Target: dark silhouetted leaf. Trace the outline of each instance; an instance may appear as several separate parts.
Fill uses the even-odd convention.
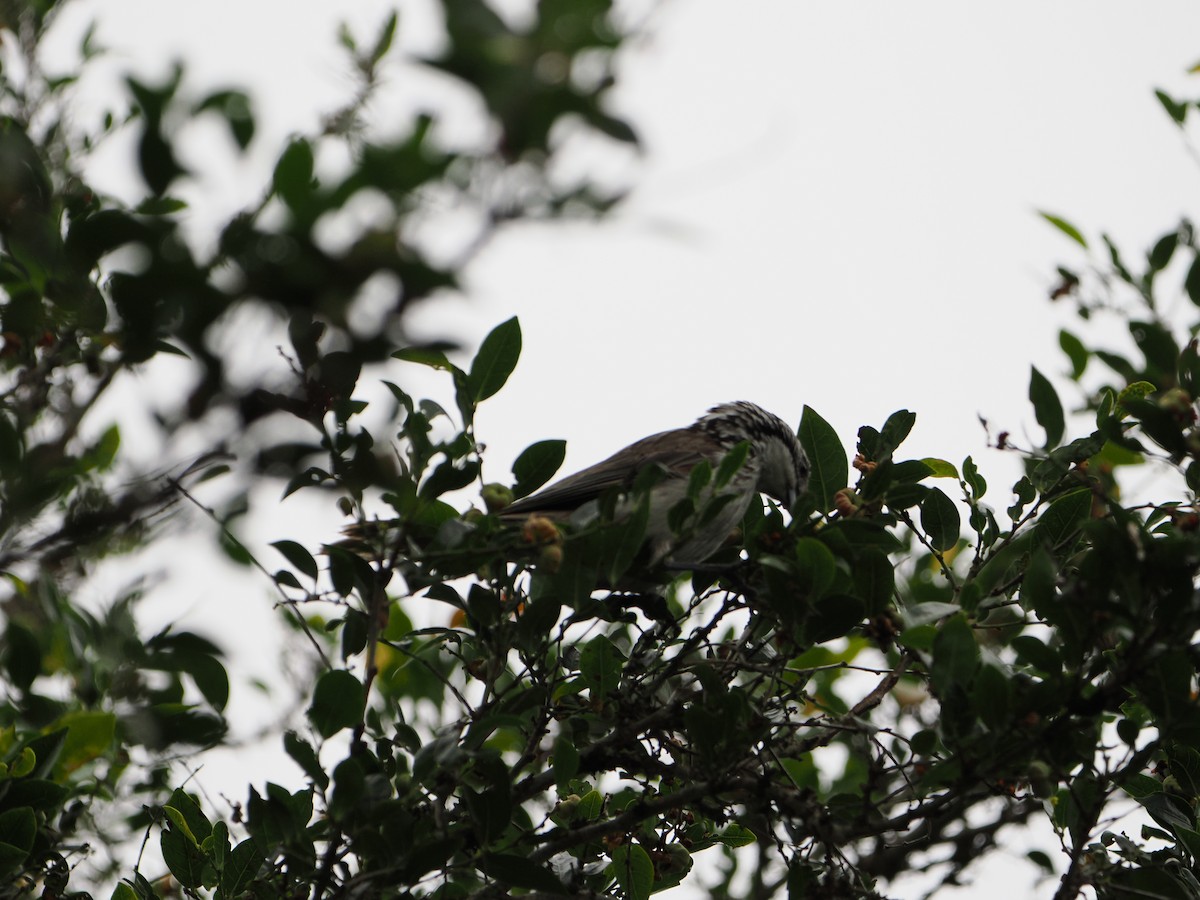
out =
[[[1035,533],[1039,543],[1053,552],[1065,551],[1073,537],[1077,535],[1083,523],[1090,515],[1092,504],[1092,495],[1089,489],[1081,489],[1059,497],[1046,509],[1037,522]]]
[[[518,499],[528,495],[546,483],[561,467],[566,451],[566,442],[558,439],[540,441],[531,445],[522,452],[513,463],[512,472],[516,479],[513,491],[514,497]]]
[[[582,676],[596,700],[601,700],[616,689],[620,682],[622,669],[625,663],[625,657],[607,637],[599,636],[589,641],[584,647],[580,655],[579,667]]]
[[[980,660],[979,647],[972,630],[964,615],[959,614],[948,618],[939,629],[933,642],[931,672],[935,687],[948,688],[953,685],[966,687],[973,678]]]
[[[956,504],[938,488],[930,488],[920,506],[921,525],[931,544],[936,550],[945,551],[955,546],[959,540],[961,528],[961,519]]]
[[[282,540],[270,544],[286,558],[291,565],[303,574],[315,580],[318,574],[318,567],[315,560],[305,547],[295,541],[287,540]]]
[[[1080,339],[1067,330],[1063,329],[1059,333],[1059,346],[1067,356],[1072,366],[1071,378],[1077,381],[1085,371],[1090,353]]]
[[[624,844],[611,851],[612,862],[608,868],[608,872],[617,882],[631,900],[648,900],[653,887],[654,873],[654,866],[649,856],[643,848],[636,844]]]
[[[1156,89],[1154,93],[1156,97],[1171,118],[1176,124],[1181,126],[1184,124],[1189,103],[1177,101],[1160,89]]]
[[[810,407],[804,406],[798,435],[812,468],[808,489],[815,501],[819,511],[824,512],[832,508],[835,493],[848,486],[848,465],[845,451],[833,428]]]
[[[344,670],[327,671],[318,681],[313,696],[312,704],[307,711],[309,719],[322,737],[329,737],[344,728],[352,727],[360,721],[364,705],[363,686],[354,675]]]
[[[513,854],[488,853],[483,855],[476,865],[481,872],[505,886],[565,896],[572,894],[554,874],[526,857]]]
[[[522,340],[518,318],[514,317],[495,327],[483,341],[467,376],[466,384],[472,400],[477,403],[491,397],[501,389],[514,369],[520,356]]]
[[[1065,428],[1065,419],[1063,409],[1055,390],[1049,381],[1035,367],[1031,367],[1031,375],[1028,396],[1033,405],[1036,419],[1046,433],[1045,449],[1052,449],[1061,442]]]

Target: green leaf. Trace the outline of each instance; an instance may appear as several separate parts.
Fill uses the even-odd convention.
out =
[[[315,749],[294,730],[287,730],[284,736],[284,747],[285,751],[314,783],[323,790],[327,788],[329,783],[328,775],[320,763]]]
[[[1142,432],[1173,455],[1177,461],[1181,461],[1189,455],[1188,439],[1184,432],[1184,426],[1175,412],[1155,403],[1134,400],[1126,403],[1126,409],[1135,417]],[[1140,454],[1126,447],[1118,447],[1116,452],[1122,452],[1121,461],[1127,464],[1137,464],[1145,460]],[[1099,453],[1104,450],[1103,444],[1094,455],[1099,460]],[[1133,444],[1139,449],[1143,449],[1140,444]]]
[[[81,460],[82,465],[87,469],[95,469],[103,472],[110,468],[116,456],[120,443],[120,433],[117,425],[113,425],[104,432],[98,442],[85,453]]]
[[[639,844],[624,844],[611,851],[612,862],[606,871],[617,883],[631,900],[648,900],[653,887],[654,875],[654,866],[645,850]]]
[[[110,900],[139,900],[139,895],[127,881],[123,880],[116,885],[110,897]]]
[[[537,441],[522,452],[513,463],[512,472],[516,479],[513,491],[514,497],[519,499],[534,492],[552,478],[562,465],[566,450],[566,441],[559,439]]]
[[[972,457],[968,456],[964,459],[962,467],[962,479],[968,486],[974,499],[978,500],[985,496],[988,487],[985,479],[980,475]]]
[[[483,844],[489,844],[501,836],[512,820],[513,808],[509,782],[502,777],[496,784],[482,791],[477,791],[464,787],[462,795],[470,814],[470,818],[479,840]]]
[[[845,636],[851,629],[855,629],[861,623],[866,611],[858,597],[844,593],[838,590],[833,590],[814,600],[811,605],[811,610],[807,621],[804,626],[807,637],[814,642],[822,642]]]
[[[293,567],[310,578],[315,580],[318,575],[318,567],[315,560],[306,548],[294,541],[288,540],[280,540],[270,544],[283,555]]]
[[[918,627],[943,619],[961,612],[961,607],[957,604],[938,601],[928,601],[911,605],[905,609],[904,622],[906,626],[911,628]]]
[[[164,861],[173,876],[184,888],[193,889],[198,888],[203,884],[206,860],[199,848],[184,830],[176,826],[172,818],[172,826],[162,831],[160,838],[160,847]]]
[[[476,403],[486,400],[501,389],[515,368],[519,358],[522,344],[521,330],[516,316],[495,327],[484,339],[467,375],[466,386],[471,399]]]
[[[393,10],[385,22],[370,54],[371,63],[378,63],[388,52],[392,44],[396,30],[398,19],[397,13]]]
[[[845,451],[834,429],[810,407],[806,405],[803,410],[799,431],[799,439],[812,467],[808,490],[812,495],[819,511],[824,512],[832,508],[835,494],[847,486],[849,469]]]
[[[56,809],[60,810],[68,793],[67,788],[54,782],[38,778],[25,778],[18,775],[15,766],[9,772],[15,779],[7,782],[8,790],[4,797],[4,802],[14,807],[21,806],[30,806],[37,812],[49,812]]]
[[[859,552],[853,566],[853,574],[856,591],[861,598],[868,616],[872,616],[885,610],[891,601],[895,588],[895,569],[888,557],[882,552],[873,548],[865,548]]]
[[[1178,125],[1182,126],[1184,124],[1189,103],[1175,100],[1160,89],[1155,89],[1155,95],[1172,120]]]
[[[804,595],[811,601],[815,601],[827,592],[834,583],[837,573],[837,565],[835,557],[826,544],[814,537],[803,537],[796,542],[794,553],[798,564],[797,571],[798,579],[803,586]]]
[[[944,551],[953,548],[959,540],[961,527],[961,520],[956,503],[938,488],[930,488],[920,506],[921,525],[934,549]]]
[[[1068,331],[1064,329],[1059,332],[1059,346],[1067,356],[1072,366],[1071,378],[1076,381],[1083,375],[1090,357],[1090,353],[1080,339]]]
[[[24,851],[7,843],[0,842],[0,876],[7,876],[15,874],[22,868],[28,855],[28,851]]]
[[[1146,868],[1118,868],[1105,878],[1106,884],[1105,897],[1118,898],[1151,898],[1155,900],[1192,900],[1197,896],[1196,881],[1188,869]],[[1194,850],[1189,850],[1190,856],[1195,856]]]
[[[1059,651],[1044,643],[1036,637],[1028,635],[1021,635],[1014,638],[1011,645],[1017,656],[1018,661],[1051,676],[1061,675],[1064,667],[1064,663]]]
[[[1040,210],[1038,214],[1048,222],[1072,239],[1085,249],[1089,247],[1080,231],[1067,221],[1057,216]]]
[[[888,417],[880,431],[880,447],[875,458],[878,462],[884,458],[889,458],[908,436],[916,422],[916,414],[906,409],[902,409],[894,412]]]
[[[276,165],[273,176],[273,188],[286,205],[295,211],[307,206],[313,187],[314,159],[311,146],[306,140],[299,138],[292,141],[281,155]]]
[[[212,833],[212,824],[193,797],[176,787],[163,809],[173,821],[197,846]]]
[[[1168,385],[1175,374],[1179,359],[1180,351],[1178,345],[1168,329],[1154,321],[1129,321],[1130,333],[1146,360],[1146,378],[1160,384]]]
[[[595,700],[600,700],[617,689],[625,661],[625,657],[607,637],[601,635],[587,642],[580,655],[579,666],[582,677],[587,684]]]
[[[366,779],[364,770],[357,757],[351,756],[339,762],[332,772],[334,787],[329,804],[329,813],[336,821],[351,815],[363,799],[366,788]]]
[[[138,214],[150,216],[166,216],[187,209],[188,206],[186,202],[177,198],[165,196],[150,196],[139,203],[135,210]]]
[[[953,464],[945,460],[931,457],[928,457],[921,460],[930,470],[930,477],[939,478],[958,478],[958,470]]]
[[[1200,254],[1197,254],[1189,268],[1186,276],[1184,286],[1187,294],[1192,303],[1200,307]]]
[[[22,749],[19,763],[13,766],[12,775],[19,777],[30,775],[38,779],[49,776],[57,764],[68,733],[66,727],[57,727],[52,731],[34,738]],[[25,761],[27,755],[31,758],[27,766]]]
[[[244,92],[236,90],[221,90],[211,94],[195,107],[196,114],[211,109],[223,118],[235,142],[242,151],[246,150],[254,136],[255,130],[255,123],[249,98]]]
[[[1157,390],[1155,385],[1147,381],[1139,380],[1131,383],[1121,390],[1117,397],[1117,405],[1124,408],[1126,403],[1143,399]]]
[[[973,632],[964,615],[958,614],[947,619],[942,625],[933,641],[932,650],[931,676],[935,687],[941,690],[956,685],[964,687],[970,683],[980,662],[979,647]]]
[[[752,845],[757,839],[753,831],[735,822],[729,825],[717,835],[718,842],[728,847],[735,848]]]
[[[232,850],[226,863],[220,874],[220,883],[223,894],[227,898],[237,897],[250,883],[264,863],[263,854],[255,838],[248,838],[240,843]]]
[[[327,671],[318,681],[313,696],[312,704],[307,711],[308,717],[320,735],[327,738],[344,728],[352,727],[361,721],[365,700],[362,684],[352,673],[342,670]]]
[[[1168,265],[1179,243],[1179,231],[1172,231],[1158,240],[1147,255],[1149,274],[1157,273]]]
[[[933,476],[933,469],[922,460],[905,460],[898,462],[894,462],[891,469],[890,478],[893,484],[912,484]]]
[[[21,861],[32,850],[37,833],[37,820],[34,809],[28,806],[13,808],[0,813],[0,844],[16,849],[21,855]]]
[[[1043,513],[1036,524],[1035,533],[1037,542],[1053,552],[1065,551],[1080,528],[1090,515],[1092,506],[1092,492],[1086,488],[1082,488],[1057,498]]]
[[[575,810],[578,820],[590,821],[598,819],[604,810],[605,798],[601,793],[594,789],[584,794]]]
[[[1034,864],[1043,870],[1046,874],[1051,875],[1056,874],[1056,868],[1049,855],[1043,851],[1039,850],[1031,850],[1026,853],[1026,857]]]
[[[393,352],[390,357],[403,361],[411,362],[420,365],[439,370],[463,374],[457,366],[453,365],[442,351],[425,347],[408,347]]]
[[[1021,602],[1024,608],[1034,610],[1043,618],[1050,617],[1053,604],[1057,596],[1057,582],[1058,568],[1052,556],[1044,547],[1039,547],[1030,555],[1021,584]]]
[[[217,711],[223,711],[229,699],[229,684],[228,675],[224,666],[216,657],[207,653],[187,654],[187,658],[182,661],[182,669],[188,673],[208,703]]]
[[[560,733],[554,743],[552,758],[552,770],[554,774],[556,784],[560,790],[564,789],[578,772],[580,764],[580,755],[573,742],[566,733]]]
[[[224,821],[218,820],[212,827],[212,832],[208,837],[201,841],[201,848],[210,858],[215,868],[222,869],[226,863],[230,849],[229,831],[228,826]]]
[[[95,711],[77,711],[62,717],[55,725],[68,728],[57,766],[58,771],[69,773],[94,760],[105,756],[114,746],[117,718],[114,713]]]
[[[1009,677],[996,665],[981,665],[976,673],[971,693],[974,706],[983,722],[990,728],[1003,733],[1010,724],[1013,688]]]
[[[1035,416],[1040,426],[1045,430],[1046,436],[1045,449],[1052,449],[1061,442],[1065,428],[1065,418],[1061,403],[1053,386],[1035,367],[1031,367],[1031,376],[1029,388],[1029,398],[1033,405]]]
[[[485,853],[476,864],[479,871],[505,886],[566,896],[572,892],[551,872],[524,856],[512,854]]]
[[[1090,461],[1092,465],[1100,465],[1109,468],[1115,468],[1119,466],[1133,466],[1145,464],[1146,458],[1143,453],[1124,445],[1106,440],[1097,453],[1092,456]]]
[[[3,663],[12,684],[22,690],[28,690],[41,672],[42,666],[42,652],[38,637],[30,630],[10,619],[4,632],[3,651]]]
[[[633,512],[617,526],[606,530],[606,537],[610,539],[604,541],[604,553],[607,563],[605,574],[609,584],[616,584],[633,563],[643,544],[650,513],[649,495],[644,495]]]

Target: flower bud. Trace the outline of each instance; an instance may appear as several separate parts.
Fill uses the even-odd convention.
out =
[[[861,501],[856,492],[849,488],[843,488],[834,494],[834,507],[842,517],[849,517],[853,515],[861,505]]]
[[[562,536],[554,522],[550,519],[544,516],[533,515],[528,518],[522,527],[522,534],[525,541],[532,544],[559,544],[562,540]]]
[[[560,569],[562,564],[564,551],[560,544],[550,544],[543,547],[539,554],[537,566],[540,570],[548,574],[556,574]]]

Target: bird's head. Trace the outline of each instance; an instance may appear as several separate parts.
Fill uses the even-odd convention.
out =
[[[807,486],[810,470],[809,462],[796,434],[781,418],[745,400],[715,406],[696,423],[696,427],[712,435],[730,449],[745,440],[750,444],[750,452],[758,471],[757,486],[760,491],[779,501],[790,509]]]

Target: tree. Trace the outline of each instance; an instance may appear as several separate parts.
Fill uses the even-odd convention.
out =
[[[574,59],[609,67],[622,41],[606,1],[540,2],[532,26],[511,27],[480,0],[444,0],[447,45],[433,65],[473,89],[493,126],[485,146],[449,148],[436,136],[437,115],[415,119],[397,140],[375,139],[361,117],[397,24],[392,18],[367,48],[343,35],[362,88],[320,137],[294,140],[282,153],[263,203],[228,222],[210,253],[189,243],[172,189],[187,178],[173,144],[181,122],[216,115],[240,148],[254,139],[249,98],[235,89],[192,98],[183,71],[161,85],[128,81],[131,101],[105,128],[135,128],[146,196],[133,209],[88,189],[78,163],[104,135],[78,135],[65,124],[65,83],[41,72],[37,46],[59,7],[49,2],[3,10],[2,26],[25,66],[4,65],[0,201],[4,391],[0,395],[0,554],[5,574],[0,750],[0,896],[60,896],[119,877],[113,897],[606,896],[638,899],[688,880],[703,859],[712,896],[882,897],[897,877],[928,869],[947,885],[1022,823],[1048,816],[1062,839],[1058,863],[1042,850],[1030,857],[1061,877],[1056,897],[1199,897],[1200,720],[1194,704],[1200,563],[1197,322],[1169,321],[1162,297],[1179,290],[1200,307],[1200,250],[1189,222],[1168,232],[1134,265],[1105,237],[1105,257],[1059,271],[1085,327],[1100,313],[1122,317],[1136,350],[1115,352],[1063,331],[1082,414],[1068,419],[1052,381],[1033,369],[1028,393],[1045,442],[1033,449],[994,439],[1025,462],[1010,506],[994,508],[975,462],[904,458],[901,449],[916,417],[904,410],[858,432],[852,487],[847,447],[815,410],[806,409],[798,431],[814,465],[811,489],[789,516],[770,502],[752,506],[737,541],[708,570],[681,577],[655,603],[604,590],[638,564],[639,525],[607,515],[570,529],[535,520],[514,526],[494,514],[551,479],[564,457],[561,441],[536,441],[514,461],[512,484],[481,484],[476,408],[502,389],[521,352],[518,320],[500,323],[463,367],[445,342],[414,344],[402,328],[406,310],[449,289],[477,244],[512,219],[602,212],[618,199],[552,176],[564,129],[583,128],[631,143],[632,129],[603,110],[611,78],[569,78]],[[222,743],[229,686],[221,647],[195,632],[139,633],[133,593],[94,614],[74,598],[96,562],[154,540],[158,520],[190,512],[217,520],[227,552],[262,571],[315,666],[302,713],[278,739],[306,782],[250,787],[245,802],[225,809],[190,791],[177,758]],[[117,423],[98,429],[88,415],[123,376],[164,354],[185,355],[196,375],[186,407],[157,422],[165,445],[204,435],[209,451],[181,470],[127,477]],[[205,510],[199,492],[211,480],[281,479],[287,490],[331,494],[358,526],[354,541],[313,548],[282,534],[262,560],[236,538],[238,504]],[[250,385],[232,378],[212,339],[250,310],[268,313],[286,333],[288,360]],[[477,211],[478,230],[454,265],[435,264],[423,241],[440,197]],[[389,198],[393,219],[331,249],[317,224],[366,189]],[[455,391],[452,412],[385,379],[392,405],[382,415],[355,392],[416,365],[442,372]],[[350,327],[350,306],[380,276],[393,289],[391,309],[373,328]],[[1163,471],[1155,502],[1123,501],[1118,473],[1134,465]],[[328,143],[348,143],[353,161],[339,176],[316,178],[315,158]],[[729,477],[742,460],[699,473],[676,516],[687,521],[709,480]],[[1109,819],[1124,797],[1141,804],[1148,822],[1137,834]],[[446,606],[450,624],[421,627],[407,613],[416,602]],[[1158,98],[1181,126],[1193,103]],[[1083,232],[1049,214],[1048,221],[1089,251]],[[132,836],[159,849],[141,857]]]

